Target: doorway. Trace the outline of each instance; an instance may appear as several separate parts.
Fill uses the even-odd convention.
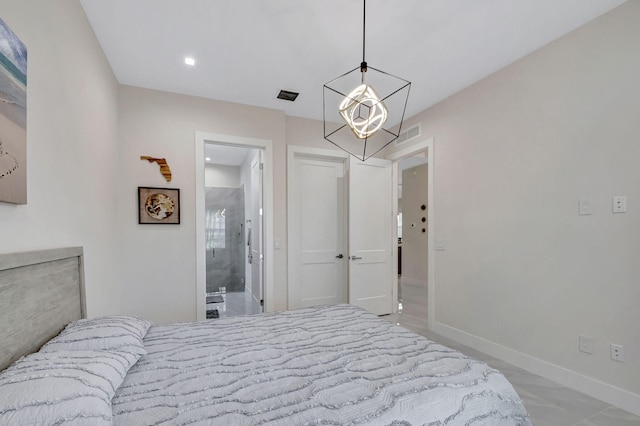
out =
[[[397,191],[395,212],[398,226],[394,228],[397,240],[398,275],[393,277],[398,289],[398,309],[405,326],[422,331],[434,322],[435,316],[435,256],[436,252],[434,202],[434,138],[429,138],[401,149],[397,149],[386,157],[394,162],[395,171],[394,175]],[[405,197],[406,192],[414,193]]]
[[[271,251],[266,246],[273,236],[272,221],[272,162],[271,142],[260,140],[221,135],[196,133],[196,209],[197,273],[196,316],[198,320],[259,313],[270,309],[274,302],[270,298],[273,282]]]
[[[261,233],[262,217],[258,214],[262,209],[262,149],[208,142],[204,144],[205,158],[205,214],[206,274],[206,319],[261,313],[263,302],[263,281],[261,264],[263,260],[263,253]]]
[[[395,268],[393,256],[392,161],[381,159],[369,159],[365,163],[338,151],[293,146],[288,146],[288,243],[288,300],[290,309],[329,303],[352,303],[379,315],[391,314],[394,305],[393,274]]]
[[[427,231],[429,218],[427,209],[428,199],[428,160],[425,151],[415,155],[398,160],[397,169],[398,195],[397,199],[398,259],[398,312],[400,320],[403,324],[421,324],[423,330],[427,323],[428,261],[428,235]]]

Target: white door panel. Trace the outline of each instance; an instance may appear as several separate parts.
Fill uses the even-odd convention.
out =
[[[349,166],[348,198],[344,172],[345,159],[290,153],[289,186],[289,309],[321,304],[349,302],[380,315],[392,313],[392,251],[394,218],[392,212],[392,169],[390,161],[369,158],[365,164],[351,158]]]
[[[349,244],[350,248],[349,289],[349,302],[362,307],[378,315],[388,314],[392,312],[392,241],[393,237],[392,184],[392,163],[387,160],[370,158],[365,163],[350,157],[349,184]]]
[[[344,226],[344,211],[345,201],[344,164],[342,160],[314,158],[302,155],[294,155],[293,177],[290,181],[291,207],[289,212],[290,230],[289,240],[291,245],[290,268],[289,308],[296,308],[324,304],[343,303],[347,301],[346,262]]]

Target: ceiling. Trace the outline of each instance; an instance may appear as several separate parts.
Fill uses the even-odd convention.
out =
[[[282,110],[288,115],[322,120],[322,84],[358,66],[362,58],[362,0],[80,0],[83,7],[118,81],[122,84]],[[370,0],[367,5],[366,32],[366,59],[369,65],[413,82],[405,116],[410,117],[619,5],[626,0]],[[296,102],[275,99],[280,89],[301,92]],[[197,62],[192,68],[184,64],[184,56],[193,56]]]
[[[249,148],[242,146],[236,146],[223,144],[209,143],[205,143],[204,150],[205,164],[210,164],[240,167],[251,152],[255,151],[255,148]]]

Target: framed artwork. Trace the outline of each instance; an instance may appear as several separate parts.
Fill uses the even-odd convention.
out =
[[[179,189],[146,187],[138,187],[138,212],[139,224],[180,224],[180,196]]]
[[[0,202],[27,204],[26,135],[27,70],[27,48],[13,31],[0,18]]]

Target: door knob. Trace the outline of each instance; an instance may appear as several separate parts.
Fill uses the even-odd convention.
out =
[[[363,258],[358,256],[352,255],[351,258],[351,260],[358,260]]]
[[[343,254],[337,254],[339,255],[335,256],[336,258],[341,259],[344,257]]]

